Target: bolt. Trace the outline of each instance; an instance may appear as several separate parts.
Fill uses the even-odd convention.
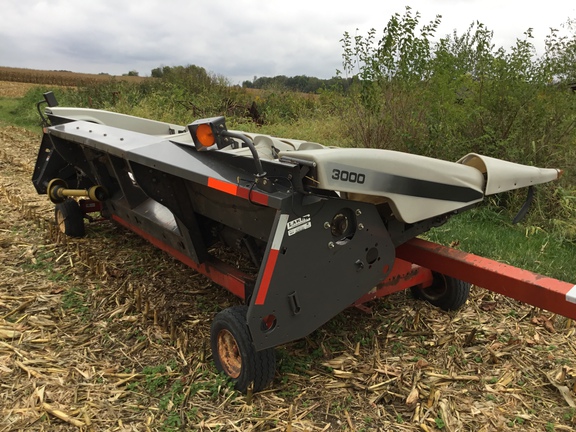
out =
[[[330,249],[334,249],[335,248],[335,244],[334,242],[330,242],[329,241],[328,246]]]
[[[361,230],[363,230],[364,229],[364,225],[361,223],[358,224],[358,229]]]
[[[325,229],[329,229],[331,225],[330,224],[329,222],[325,222],[323,226],[324,226]]]
[[[360,216],[362,213],[360,209],[357,209],[355,212],[356,216]]]

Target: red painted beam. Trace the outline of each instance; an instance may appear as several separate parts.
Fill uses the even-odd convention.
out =
[[[167,244],[140,228],[113,214],[112,219],[147,240],[155,246],[171,255],[183,263],[200,273],[206,276],[235,295],[244,300],[245,296],[245,290],[250,277],[233,267],[221,261],[215,259],[199,264],[183,253]]]
[[[360,305],[372,300],[416,286],[428,287],[432,284],[433,280],[432,272],[428,269],[411,263],[401,259],[396,259],[393,267],[388,277],[369,292],[355,302],[354,306]]]
[[[453,277],[532,305],[561,315],[569,318],[576,319],[576,285],[541,275],[492,260],[437,244],[420,239],[413,239],[398,247],[396,251],[397,257],[427,268],[433,271]]]

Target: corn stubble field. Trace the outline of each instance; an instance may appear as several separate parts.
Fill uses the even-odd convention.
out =
[[[458,312],[444,313],[427,304],[413,300],[408,293],[398,293],[371,304],[371,313],[348,309],[308,337],[277,349],[278,371],[272,386],[261,393],[246,396],[235,392],[215,370],[209,352],[209,326],[216,312],[239,302],[227,292],[129,232],[107,221],[89,224],[86,238],[75,240],[63,238],[53,226],[53,205],[35,193],[30,180],[39,143],[39,133],[4,124],[0,126],[0,423],[0,431],[175,431],[179,430],[222,431],[375,431],[496,431],[505,430],[572,431],[576,426],[576,365],[576,327],[572,321],[475,287],[467,304]],[[0,81],[0,98],[20,97],[31,84]]]
[[[106,81],[111,79],[135,82],[141,81],[147,78],[135,76],[113,76],[105,74],[92,74],[78,73],[67,71],[48,71],[19,68],[4,67],[0,66],[0,79],[3,83],[3,87],[10,87],[6,83],[40,84],[44,85],[67,86],[77,86]],[[6,98],[6,96],[4,88],[2,88],[3,94]]]

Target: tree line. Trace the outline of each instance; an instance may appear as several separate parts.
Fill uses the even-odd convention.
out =
[[[290,77],[283,75],[279,75],[272,77],[254,77],[253,81],[247,80],[242,82],[242,87],[267,90],[285,90],[306,93],[316,93],[320,90],[325,89],[334,89],[347,90],[350,86],[352,82],[352,78],[344,78],[340,76],[335,76],[329,79],[324,79],[303,75],[299,75]]]

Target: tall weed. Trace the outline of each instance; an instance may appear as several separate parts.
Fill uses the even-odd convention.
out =
[[[547,50],[544,56],[536,57],[531,28],[509,49],[494,46],[493,32],[480,22],[473,23],[463,35],[455,33],[436,40],[436,32],[441,18],[420,25],[420,15],[407,8],[403,15],[397,14],[391,16],[380,37],[373,28],[364,36],[345,33],[342,41],[343,73],[354,80],[347,93],[346,103],[340,110],[345,135],[357,146],[400,150],[448,160],[456,160],[468,153],[474,152],[529,165],[556,167],[566,170],[561,181],[543,188],[536,205],[534,222],[551,224],[549,215],[555,214],[574,225],[574,203],[559,191],[572,190],[576,180],[576,97],[566,84],[576,81],[576,29],[573,21],[569,21],[572,37],[560,37],[554,29],[546,41]],[[516,192],[506,197],[511,208],[519,207],[524,199],[524,192]]]

